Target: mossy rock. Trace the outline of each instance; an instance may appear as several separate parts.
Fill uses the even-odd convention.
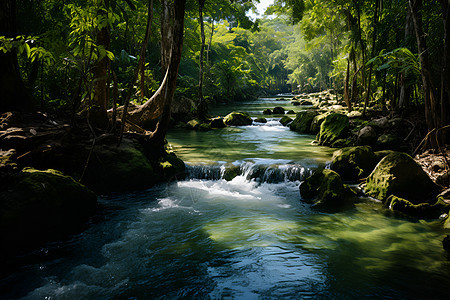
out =
[[[296,114],[296,117],[289,126],[291,130],[301,133],[311,133],[310,130],[311,124],[314,118],[314,117],[318,115],[318,113],[314,111],[303,111]]]
[[[11,252],[19,249],[37,246],[46,241],[60,239],[81,229],[84,223],[95,213],[97,206],[97,196],[87,188],[71,178],[56,170],[39,170],[27,168],[10,178],[9,188],[0,192],[0,234],[2,242],[0,248],[0,252]]]
[[[267,123],[267,119],[265,118],[261,118],[263,117],[259,118],[257,118],[253,121],[255,122],[260,123]]]
[[[311,176],[306,179],[301,183],[299,188],[302,199],[319,207],[328,210],[333,210],[347,208],[352,206],[355,195],[356,196],[355,192],[343,184],[341,177],[335,171],[327,169],[317,171]]]
[[[295,114],[295,111],[294,110],[290,110],[285,113],[287,114]]]
[[[328,146],[332,144],[336,141],[340,139],[344,139],[348,135],[349,123],[349,119],[346,115],[333,113],[325,117],[325,119],[322,123],[320,127],[320,131],[318,135],[318,140],[320,145]]]
[[[422,219],[436,219],[440,217],[443,213],[447,213],[450,209],[450,204],[446,203],[443,198],[439,197],[434,204],[426,203],[413,204],[409,201],[403,198],[392,195],[386,200],[386,205],[389,209],[403,213],[410,216]]]
[[[264,115],[271,115],[272,113],[273,112],[269,109],[265,109],[263,112]]]
[[[285,114],[285,109],[282,107],[275,107],[272,112],[274,114]]]
[[[180,159],[174,154],[173,153],[159,159],[159,167],[162,173],[162,175],[165,181],[171,181],[177,179],[183,179],[186,175],[186,168],[184,162]]]
[[[244,126],[251,125],[253,122],[251,118],[248,113],[244,112],[233,112],[229,114],[224,118],[224,123],[229,126]]]
[[[374,146],[377,140],[377,134],[375,130],[372,126],[366,126],[364,127],[358,131],[357,138],[357,145],[367,145]]]
[[[320,130],[320,127],[322,123],[329,114],[330,113],[323,113],[325,114],[320,114],[315,116],[312,121],[310,127],[310,132],[313,134],[318,134]]]
[[[191,130],[198,130],[199,127],[201,123],[202,122],[197,119],[192,119],[194,120],[190,120],[186,125],[186,129]]]
[[[93,190],[102,193],[121,192],[129,190],[135,190],[148,188],[152,186],[160,180],[160,176],[153,168],[151,164],[144,154],[130,142],[123,141],[120,147],[113,145],[102,145],[95,147],[84,176],[83,183]]]
[[[430,198],[434,197],[439,189],[438,187],[423,170],[408,154],[399,152],[393,152],[382,159],[368,177],[363,187],[367,194],[385,202],[391,194],[401,198],[408,199],[411,203],[416,204],[427,202]]]
[[[222,117],[217,117],[212,119],[211,119],[210,123],[210,127],[213,128],[222,128],[226,127],[226,123],[225,125],[224,120]]]
[[[370,146],[359,146],[355,147],[351,147],[343,148],[334,152],[330,168],[340,174],[343,180],[350,181],[355,181],[359,179],[363,178],[370,174],[374,167],[376,162],[374,153]]]
[[[230,181],[241,174],[240,167],[232,164],[225,164],[227,165],[223,166],[222,177],[224,179],[227,181]]]
[[[291,122],[293,121],[292,118],[288,117],[289,116],[285,116],[280,119],[280,123],[284,126],[286,126]]]

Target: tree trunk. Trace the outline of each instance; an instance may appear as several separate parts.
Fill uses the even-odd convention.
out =
[[[7,53],[0,52],[0,112],[13,111],[27,111],[32,109],[32,99],[25,86],[20,75],[16,51],[12,51]],[[14,38],[17,36],[16,19],[16,0],[0,0],[0,36],[5,36],[10,38]]]
[[[175,92],[179,66],[181,61],[183,41],[184,31],[184,17],[186,0],[175,0],[171,4],[169,0],[162,0],[163,13],[160,19],[169,21],[173,20],[173,26],[168,26],[169,24],[161,23],[162,27],[169,27],[172,29],[172,33],[166,36],[172,39],[161,43],[165,45],[170,44],[170,53],[167,53],[169,56],[167,68],[166,72],[167,76],[167,83],[164,89],[164,102],[162,114],[155,130],[150,137],[155,142],[156,150],[163,152],[164,150],[165,137],[167,132],[170,120],[172,99]],[[166,58],[162,58],[162,60],[166,60]]]
[[[428,48],[426,42],[425,35],[423,31],[421,10],[422,4],[422,0],[409,0],[409,7],[414,24],[416,37],[420,63],[421,65],[421,73],[423,85],[424,93],[425,113],[425,117],[428,129],[429,132],[437,127],[435,115],[435,102],[434,93],[431,80],[431,66],[429,62],[428,53]],[[431,139],[432,146],[434,144],[433,139]]]
[[[162,74],[164,75],[166,72],[170,63],[170,55],[171,55],[173,36],[172,38],[173,30],[173,15],[172,11],[173,7],[173,1],[161,0],[161,14],[160,19],[161,41],[161,62]]]
[[[205,0],[199,0],[199,21],[201,32],[201,44],[199,60],[199,102],[197,110],[197,113],[200,120],[204,120],[206,119],[207,111],[207,106],[204,100],[203,93],[203,61],[205,45],[205,35],[203,15],[203,10],[205,2]]]
[[[90,109],[89,116],[90,121],[96,126],[103,129],[107,128],[109,124],[109,120],[107,114],[107,105],[109,96],[108,77],[110,62],[109,58],[106,56],[99,61],[98,61],[93,69],[93,76],[94,80],[93,91],[93,102]],[[106,50],[110,50],[110,31],[108,26],[106,26],[97,31],[97,46],[103,46]],[[107,13],[99,7],[99,14],[106,16]],[[109,0],[105,0],[103,9],[109,7]]]
[[[141,87],[141,97],[144,98],[145,96],[145,62],[146,50],[148,43],[151,31],[151,26],[153,18],[153,0],[149,0],[148,5],[147,22],[145,35],[143,43],[141,46],[141,48],[138,67],[140,71],[141,79],[140,83]]]
[[[398,106],[401,109],[408,105],[410,97],[411,91],[411,87],[406,84],[405,76],[406,76],[405,72],[402,73],[402,78],[400,90],[400,94]],[[411,10],[409,8],[407,11],[405,26],[405,39],[407,47],[410,49],[412,48],[408,46],[411,46],[411,42],[414,37],[414,26],[411,14]]]
[[[347,106],[348,110],[348,112],[352,112],[352,108],[349,95],[349,86],[350,68],[350,61],[348,58],[347,63],[347,67],[345,80],[344,85],[344,100]]]
[[[375,50],[377,34],[378,13],[379,4],[379,0],[376,0],[375,3],[374,13],[373,28],[372,47],[371,51],[371,55],[372,59],[374,57],[376,52]],[[363,116],[365,116],[367,107],[368,105],[371,94],[372,69],[373,65],[372,63],[369,68],[368,77],[368,81],[366,89],[366,95],[363,112]]]
[[[208,64],[209,60],[209,55],[212,43],[212,41],[214,33],[214,19],[212,19],[211,26],[211,34],[209,39],[207,53],[206,61]]]

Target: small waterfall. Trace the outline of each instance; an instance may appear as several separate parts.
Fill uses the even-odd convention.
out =
[[[222,178],[223,177],[222,166],[218,165],[197,165],[191,166],[187,165],[188,177],[188,178],[193,179],[201,179],[214,180],[218,180]]]
[[[188,176],[189,179],[198,179],[217,180],[224,179],[227,172],[235,172],[236,176],[241,176],[248,181],[254,181],[260,183],[275,183],[299,181],[303,180],[311,174],[312,170],[296,163],[256,163],[252,161],[246,161],[242,162],[236,162],[233,164],[211,165],[201,165],[187,166]]]

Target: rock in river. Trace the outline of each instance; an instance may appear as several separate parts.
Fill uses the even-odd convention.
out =
[[[13,252],[18,249],[25,249],[39,245],[49,240],[60,239],[71,233],[77,232],[91,215],[95,212],[97,205],[97,196],[87,188],[74,180],[58,171],[50,169],[42,171],[30,168],[26,168],[8,179],[7,188],[0,191],[0,252],[8,255],[17,254]]]
[[[244,126],[251,125],[253,122],[251,118],[248,114],[249,113],[241,112],[233,112],[229,114],[224,118],[224,123],[229,126]]]
[[[337,172],[327,169],[319,170],[302,182],[299,188],[302,199],[307,202],[312,203],[316,206],[328,210],[334,210],[348,207],[352,205],[355,194],[352,190],[342,183],[342,179]]]
[[[426,202],[438,193],[439,188],[422,169],[408,154],[399,152],[393,152],[382,159],[368,177],[363,187],[367,194],[384,202],[392,195],[406,199],[413,204],[417,204]]]
[[[319,134],[318,139],[320,145],[329,146],[338,140],[346,137],[348,133],[349,125],[349,119],[346,115],[334,113],[327,116],[320,126],[320,130]]]
[[[334,152],[330,168],[340,174],[343,180],[350,181],[355,181],[361,178],[365,177],[370,174],[374,167],[375,167],[376,161],[375,155],[370,146],[358,146],[356,147],[349,147],[340,149]]]
[[[310,129],[312,121],[313,121],[314,117],[318,115],[318,113],[314,111],[303,111],[296,114],[296,117],[289,126],[291,130],[296,131],[302,133],[310,133]]]

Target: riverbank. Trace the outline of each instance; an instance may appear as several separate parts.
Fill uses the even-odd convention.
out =
[[[2,241],[0,249],[0,254],[6,258],[20,255],[49,241],[61,239],[82,229],[89,218],[95,214],[97,205],[97,195],[147,189],[158,183],[171,181],[184,177],[185,167],[183,161],[168,149],[164,155],[155,154],[153,144],[143,135],[126,132],[119,147],[117,132],[100,134],[92,131],[84,119],[77,119],[71,124],[64,119],[53,118],[41,113],[28,114],[13,112],[2,114],[0,125],[1,156],[0,173],[0,195],[0,236]]]

